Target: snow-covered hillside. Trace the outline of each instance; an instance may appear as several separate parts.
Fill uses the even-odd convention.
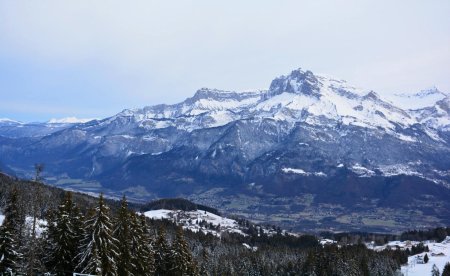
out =
[[[233,233],[237,233],[242,235],[246,235],[242,231],[241,227],[238,225],[237,221],[223,217],[217,215],[206,211],[200,210],[190,211],[172,210],[160,209],[158,210],[153,210],[145,212],[145,216],[154,219],[167,219],[182,225],[184,229],[188,229],[194,232],[203,231],[205,234],[210,233],[217,236],[224,232]]]
[[[423,244],[427,245],[430,251],[415,255],[408,258],[408,265],[402,266],[402,273],[406,276],[414,276],[431,275],[431,272],[433,265],[436,265],[440,272],[442,273],[445,264],[450,262],[450,235],[445,240],[440,243],[432,242],[426,242]],[[427,254],[429,258],[428,264],[423,263],[419,260],[423,259],[425,254]]]
[[[418,276],[431,275],[431,271],[434,264],[442,273],[442,271],[446,263],[450,262],[450,236],[447,236],[442,242],[438,243],[434,241],[426,241],[422,242],[422,243],[429,248],[429,252],[425,252],[408,257],[408,264],[401,267],[401,271],[404,276]],[[421,242],[415,241],[392,241],[387,244],[382,246],[377,246],[373,247],[368,243],[367,247],[379,251],[383,250],[387,248],[404,250],[409,249],[411,250],[412,246],[416,246]],[[426,263],[423,262],[425,254],[427,254],[429,261]]]
[[[179,210],[158,209],[144,212],[144,215],[149,218],[156,219],[167,219],[176,223],[184,228],[194,232],[198,232],[200,231],[206,234],[209,233],[219,237],[223,233],[236,233],[245,236],[247,236],[246,232],[250,226],[240,225],[236,220],[224,217],[202,210],[187,211]],[[297,236],[297,234],[288,232],[286,230],[276,229],[271,227],[267,227],[259,225],[251,225],[259,233],[263,233],[268,236],[272,236],[278,233],[277,231],[281,231],[280,233],[284,235],[290,235]]]

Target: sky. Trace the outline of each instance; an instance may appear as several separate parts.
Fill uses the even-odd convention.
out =
[[[371,89],[381,94],[394,93],[412,93],[433,86],[450,94],[450,0],[297,0],[213,1],[209,0],[157,1],[100,1],[44,1],[0,0],[0,116],[27,122],[74,116],[81,118],[102,118],[113,115],[124,109],[141,107],[163,103],[177,103],[193,95],[197,89],[205,87],[236,91],[268,88],[272,79],[300,67],[318,73],[336,76],[362,88]]]

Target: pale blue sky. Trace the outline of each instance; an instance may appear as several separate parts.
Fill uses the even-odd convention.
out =
[[[0,116],[26,121],[40,121],[69,116],[101,118],[115,114],[123,109],[163,103],[176,103],[192,95],[200,87],[239,90],[268,87],[272,79],[299,67],[343,78],[356,85],[382,93],[413,92],[435,85],[443,91],[450,92],[450,0],[432,0],[366,1],[362,0],[232,1],[38,1],[0,0]]]

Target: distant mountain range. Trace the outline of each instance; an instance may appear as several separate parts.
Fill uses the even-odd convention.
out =
[[[257,221],[278,221],[299,229],[322,228],[326,230],[368,229],[380,231],[431,226],[450,222],[450,95],[433,88],[414,94],[396,94],[384,99],[373,91],[359,89],[341,80],[298,69],[273,80],[268,90],[245,92],[236,92],[202,88],[192,97],[178,104],[149,106],[141,109],[125,110],[112,117],[80,123],[71,121],[26,124],[8,120],[0,120],[0,169],[24,177],[31,177],[34,163],[44,163],[46,181],[65,188],[94,192],[105,191],[112,194],[127,194],[136,201],[164,197],[184,196],[200,203],[231,211]]]

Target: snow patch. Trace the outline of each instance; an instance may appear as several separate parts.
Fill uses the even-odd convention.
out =
[[[375,175],[375,172],[367,168],[360,165],[360,164],[356,164],[351,167],[351,170],[357,174],[361,177],[369,177]]]
[[[287,168],[282,168],[282,171],[285,173],[291,173],[304,175],[308,175],[309,174],[305,172],[305,171],[301,169]]]
[[[282,168],[282,171],[285,173],[291,173],[303,175],[309,176],[312,175],[320,177],[326,177],[327,175],[325,173],[321,172],[307,172],[301,169],[289,168]]]
[[[154,219],[168,219],[182,225],[184,229],[187,229],[194,232],[198,232],[201,231],[205,233],[210,233],[217,236],[224,232],[233,233],[237,233],[243,235],[245,235],[240,228],[237,221],[223,217],[217,215],[206,211],[200,210],[191,211],[171,210],[159,209],[161,210],[156,210],[148,211],[144,213],[145,216]]]

